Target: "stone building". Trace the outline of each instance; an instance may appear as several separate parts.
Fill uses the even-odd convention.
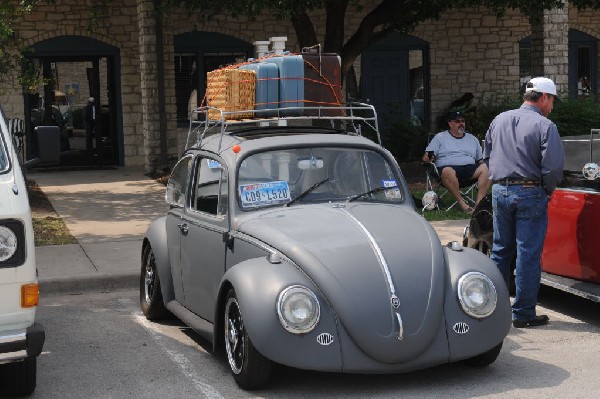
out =
[[[110,3],[101,14],[96,28],[88,31],[89,3],[75,0],[62,0],[52,4],[43,3],[19,22],[17,36],[34,51],[27,54],[50,84],[39,88],[37,95],[25,95],[15,79],[12,86],[2,88],[1,101],[7,116],[26,119],[29,131],[35,122],[32,111],[51,103],[68,113],[66,124],[72,124],[76,133],[69,133],[75,147],[82,107],[91,95],[103,109],[96,147],[103,164],[122,165],[143,165],[148,172],[171,166],[183,149],[188,123],[189,106],[202,100],[207,71],[254,56],[253,43],[275,37],[287,37],[286,49],[300,52],[292,25],[266,13],[253,21],[245,18],[233,19],[225,15],[207,18],[181,11],[169,13],[163,24],[157,24],[153,0],[125,0]],[[473,93],[476,103],[498,94],[517,93],[529,76],[544,75],[554,79],[562,93],[573,96],[595,94],[598,90],[598,39],[600,35],[600,11],[580,10],[567,5],[563,8],[544,12],[540,23],[533,24],[516,10],[509,10],[500,18],[484,7],[452,10],[439,18],[422,23],[409,35],[393,34],[371,45],[354,63],[362,98],[373,103],[382,116],[397,111],[434,131],[436,118],[444,113],[451,102],[465,93]],[[367,5],[361,13],[349,12],[345,22],[347,35],[359,24],[362,17],[370,9]],[[322,13],[311,14],[319,39],[324,37],[325,18]],[[93,154],[85,152],[73,162],[87,163]]]

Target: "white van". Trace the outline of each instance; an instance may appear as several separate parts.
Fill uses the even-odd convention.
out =
[[[38,303],[39,293],[31,212],[25,182],[4,114],[0,105],[0,294],[0,395],[21,396],[32,394],[36,385],[36,358],[41,352],[45,338],[44,328],[34,320]]]

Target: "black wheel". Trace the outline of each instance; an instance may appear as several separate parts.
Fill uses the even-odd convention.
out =
[[[227,293],[224,318],[225,348],[229,365],[237,384],[243,389],[248,390],[259,389],[263,387],[267,384],[270,377],[272,367],[272,363],[258,352],[251,342],[245,329],[237,298],[233,289]]]
[[[154,320],[166,318],[170,317],[170,313],[165,307],[162,296],[159,277],[157,271],[155,258],[151,246],[147,245],[143,250],[140,280],[140,302],[141,310],[148,320]]]
[[[10,363],[0,366],[0,396],[28,396],[35,390],[36,384],[36,357],[31,357],[18,362]]]
[[[494,347],[488,351],[467,360],[468,364],[475,367],[485,367],[493,363],[498,357],[502,348],[503,342]]]

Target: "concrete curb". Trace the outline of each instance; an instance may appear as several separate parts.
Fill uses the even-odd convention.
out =
[[[41,296],[47,296],[65,294],[70,294],[74,295],[86,292],[105,292],[129,289],[135,289],[139,288],[140,274],[132,274],[110,275],[102,275],[76,276],[64,278],[59,278],[43,279],[39,281]]]

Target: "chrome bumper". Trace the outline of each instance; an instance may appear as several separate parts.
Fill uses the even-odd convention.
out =
[[[2,363],[22,359],[28,357],[35,357],[40,354],[45,340],[45,332],[43,326],[37,323],[26,329],[14,330],[2,332],[0,334],[0,363]]]

